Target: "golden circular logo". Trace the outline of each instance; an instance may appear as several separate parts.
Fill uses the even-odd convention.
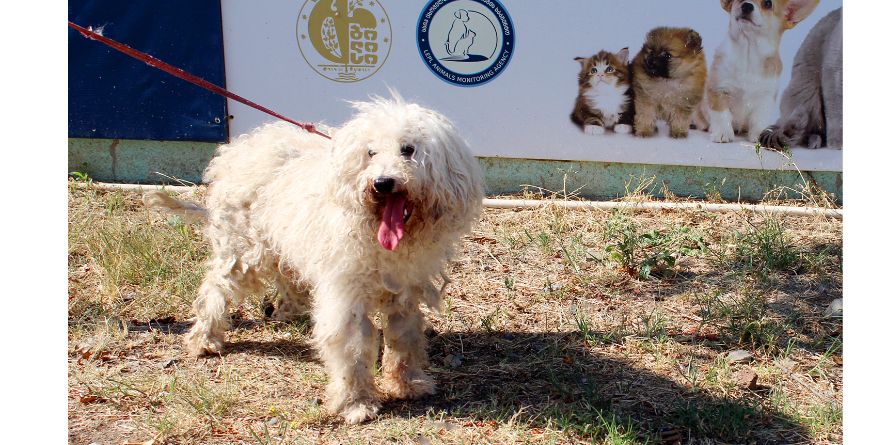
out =
[[[370,77],[381,68],[390,53],[392,30],[389,19],[379,0],[307,0],[301,8],[296,29],[300,51],[311,68],[320,75],[334,81],[343,82],[356,82]]]

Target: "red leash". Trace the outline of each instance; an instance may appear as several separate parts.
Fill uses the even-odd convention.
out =
[[[302,123],[286,117],[269,109],[228,91],[212,83],[191,74],[181,69],[168,64],[156,58],[87,29],[68,21],[69,26],[81,33],[84,37],[101,42],[123,53],[141,61],[152,67],[159,69],[181,79],[206,89],[212,92],[237,101],[258,110],[298,126],[309,132],[331,139],[329,136],[317,130],[314,124],[308,123]]]

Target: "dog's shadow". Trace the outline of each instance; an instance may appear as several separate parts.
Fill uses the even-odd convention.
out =
[[[600,440],[613,429],[655,443],[693,443],[699,439],[715,439],[732,443],[806,443],[812,441],[808,429],[768,403],[768,388],[741,389],[739,398],[716,397],[703,389],[706,374],[683,365],[683,376],[676,381],[636,362],[636,355],[618,354],[622,346],[615,344],[597,345],[606,353],[598,353],[585,346],[580,332],[535,333],[505,332],[461,332],[429,333],[428,346],[431,374],[437,381],[437,394],[418,400],[387,401],[381,413],[410,419],[440,413],[482,424],[515,422],[531,429],[552,427],[581,437],[595,436]],[[316,355],[305,342],[288,340],[258,341],[228,342],[226,352],[267,355],[316,362]],[[247,321],[233,325],[238,329],[254,329],[263,323]],[[178,323],[165,329],[175,333],[184,332],[190,323]]]
[[[225,354],[240,353],[255,355],[260,355],[284,357],[305,361],[318,362],[315,354],[307,343],[300,341],[287,339],[287,340],[241,340],[225,343]],[[154,331],[181,336],[190,330],[193,325],[193,321],[171,322],[152,320],[144,323],[127,323],[127,330],[131,332],[147,332]],[[247,331],[259,329],[272,324],[279,327],[291,325],[290,323],[272,322],[265,320],[255,320],[236,318],[231,320],[231,330]]]
[[[399,401],[386,403],[385,411],[396,416],[411,417],[444,412],[451,416],[469,418],[473,421],[518,422],[528,427],[544,429],[549,426],[580,436],[595,436],[603,440],[609,427],[624,432],[632,431],[654,443],[693,443],[696,439],[709,438],[732,442],[781,443],[804,443],[811,440],[807,428],[767,404],[767,388],[747,389],[736,399],[713,396],[698,386],[706,377],[700,372],[693,377],[691,368],[681,383],[656,373],[631,360],[620,358],[616,344],[604,355],[592,352],[582,344],[580,333],[450,332],[432,336],[429,340],[431,373],[437,381],[438,394],[416,401]]]

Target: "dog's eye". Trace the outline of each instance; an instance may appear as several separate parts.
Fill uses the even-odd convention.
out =
[[[763,7],[766,9],[771,9],[773,5],[772,1],[770,0],[765,0],[763,3]]]
[[[367,153],[370,158],[377,154],[375,150],[369,149]]]
[[[400,151],[402,156],[409,157],[413,155],[415,151],[415,147],[412,145],[402,145]]]
[[[592,68],[591,71],[592,74],[596,74],[597,73],[597,69],[596,68]]]
[[[667,59],[670,60],[672,58],[672,54],[668,52],[666,52],[662,55]]]
[[[615,70],[610,66],[608,66],[605,71],[607,73],[611,73]]]

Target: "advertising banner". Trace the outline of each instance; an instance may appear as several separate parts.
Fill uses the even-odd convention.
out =
[[[455,123],[478,156],[493,157],[765,169],[798,168],[811,171],[842,171],[842,0],[697,0],[645,1],[567,0],[548,2],[490,0],[268,0],[257,2],[222,0],[222,12],[227,86],[234,92],[296,119],[339,125],[352,114],[348,101],[366,100],[370,95],[388,96],[390,90],[445,114]],[[229,103],[231,137],[247,132],[271,118],[237,103]],[[760,149],[758,142],[784,150],[780,152]]]

